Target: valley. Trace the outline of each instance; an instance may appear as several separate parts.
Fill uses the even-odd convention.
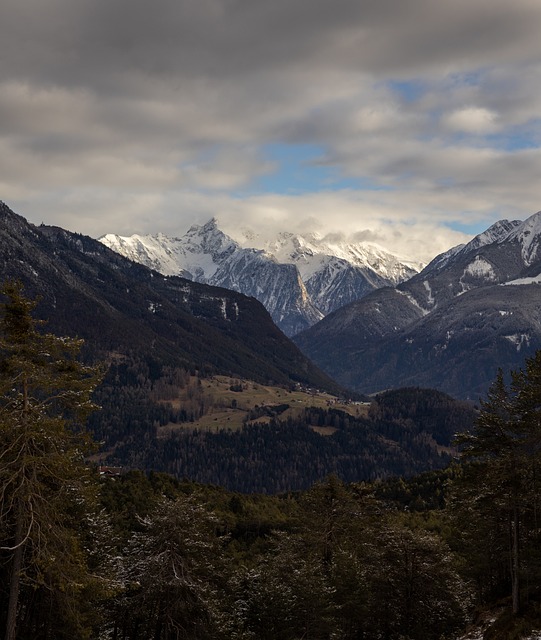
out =
[[[32,545],[44,539],[62,560],[52,564],[25,551],[28,568],[19,596],[25,611],[21,638],[30,638],[51,609],[58,614],[45,625],[56,634],[90,637],[161,637],[165,619],[182,620],[190,639],[201,635],[218,640],[289,637],[397,638],[467,638],[462,631],[478,611],[476,631],[499,640],[530,634],[540,620],[533,601],[541,580],[536,562],[538,497],[534,472],[539,458],[536,433],[541,352],[508,384],[493,372],[498,362],[510,367],[536,349],[539,307],[538,219],[498,225],[469,244],[436,258],[422,273],[395,286],[384,286],[333,312],[294,340],[340,382],[322,371],[276,327],[262,304],[237,292],[154,271],[120,256],[93,239],[52,227],[34,227],[3,204],[0,208],[0,260],[4,278],[36,300],[35,313],[57,335],[77,337],[84,363],[101,363],[101,383],[91,390],[96,407],[85,425],[99,445],[83,458],[79,448],[69,462],[59,448],[51,458],[48,443],[74,434],[57,428],[71,414],[54,415],[54,403],[31,405],[55,427],[49,433],[38,428],[28,440],[21,426],[39,427],[41,420],[27,422],[11,410],[21,379],[12,366],[29,366],[25,359],[12,360],[20,345],[2,341],[4,395],[0,404],[0,436],[3,448],[0,472],[3,495],[17,496],[10,469],[32,464],[35,494],[46,508],[28,508]],[[37,362],[54,376],[86,370],[62,365],[41,348]],[[11,543],[16,520],[9,501],[2,504],[1,534]],[[495,382],[492,394],[478,407],[431,387],[450,388],[455,396],[469,397]],[[11,549],[0,549],[2,584],[10,584]],[[17,454],[19,442],[44,444],[32,458]],[[511,560],[519,552],[528,581],[512,571]],[[49,338],[37,331],[38,338],[65,347],[70,338]],[[50,391],[48,380],[37,378],[38,398]],[[517,527],[517,547],[510,546],[509,523]],[[85,615],[75,619],[63,609],[63,602]],[[6,609],[8,594],[0,589],[0,605]],[[492,437],[504,420],[504,437]],[[98,476],[99,464],[115,471]],[[34,518],[41,528],[39,535],[33,533]],[[84,589],[71,590],[74,578]],[[25,373],[31,380],[37,363]],[[516,486],[522,498],[513,504]],[[2,319],[9,334],[9,314]],[[59,458],[61,467],[46,466]],[[487,618],[497,602],[497,615]]]
[[[154,0],[0,0],[0,640],[541,640],[541,0]]]

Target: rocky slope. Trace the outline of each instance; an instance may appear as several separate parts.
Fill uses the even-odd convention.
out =
[[[266,243],[266,250],[280,262],[296,265],[308,292],[315,304],[325,315],[381,287],[397,284],[410,278],[422,268],[421,264],[401,258],[372,243],[365,242],[353,244],[340,239],[333,241],[314,233],[304,235],[281,233],[275,240]]]
[[[393,289],[382,289],[328,316],[315,326],[296,337],[296,342],[315,362],[341,382],[366,393],[399,386],[418,385],[434,387],[463,398],[476,399],[485,392],[500,365],[504,370],[520,367],[525,357],[541,347],[541,232],[541,211],[524,221],[500,221],[466,245],[458,247],[435,258],[422,272]]]

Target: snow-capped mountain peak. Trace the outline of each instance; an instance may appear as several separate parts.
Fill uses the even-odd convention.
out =
[[[135,262],[141,263],[166,275],[184,275],[182,269],[179,269],[178,261],[175,255],[174,247],[175,239],[172,239],[162,234],[140,236],[142,235],[136,235],[125,237],[114,234],[107,234],[98,239],[105,245]]]
[[[180,275],[195,281],[231,289],[256,298],[261,301],[284,332],[292,335],[306,328],[321,319],[323,315],[314,305],[295,266],[290,264],[281,264],[272,256],[259,249],[241,247],[238,243],[219,229],[217,219],[213,219],[203,225],[194,225],[181,238],[173,238],[160,234],[145,236],[124,237],[108,234],[99,239],[107,246],[133,260],[146,265],[166,275]]]
[[[216,217],[203,225],[193,225],[188,231],[183,238],[177,239],[179,246],[182,246],[185,250],[195,254],[206,253],[219,260],[239,249],[238,243],[221,231],[218,227]]]
[[[193,225],[181,238],[173,238],[160,234],[127,238],[110,234],[99,239],[112,249],[167,275],[180,275],[200,282],[228,288],[256,297],[264,304],[283,331],[291,335],[315,323],[326,314],[382,286],[394,285],[412,276],[420,269],[421,265],[403,259],[374,244],[364,243],[349,243],[340,236],[322,236],[318,233],[296,234],[284,231],[260,248],[244,247],[222,231],[215,217],[203,225]],[[243,242],[258,238],[257,234],[243,230]]]
[[[473,239],[462,248],[462,252],[465,253],[496,242],[502,242],[507,239],[512,231],[523,224],[520,220],[509,221],[504,219],[492,224],[488,229],[474,237]]]
[[[431,273],[438,272],[444,269],[453,261],[494,243],[502,243],[509,239],[510,235],[524,224],[522,221],[518,220],[511,221],[504,219],[495,223],[481,233],[475,236],[472,240],[465,244],[458,245],[435,257],[425,269],[426,274]]]
[[[305,282],[310,279],[323,263],[327,263],[330,258],[337,258],[351,265],[367,271],[367,275],[371,274],[389,281],[388,284],[396,284],[407,279],[419,271],[424,265],[398,256],[384,249],[377,244],[368,242],[356,243],[349,242],[342,237],[334,238],[313,232],[302,235],[283,232],[279,234],[276,240],[267,243],[266,248],[268,252],[273,254],[280,261],[293,263],[297,265]]]
[[[532,264],[535,260],[540,258],[541,252],[541,211],[534,214],[518,225],[509,235],[509,240],[517,240],[520,244],[522,248],[522,257],[526,265]]]

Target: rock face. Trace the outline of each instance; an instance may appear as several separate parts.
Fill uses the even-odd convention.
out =
[[[126,238],[109,234],[100,238],[101,242],[118,253],[167,275],[181,275],[194,281],[230,289],[255,298],[262,302],[278,326],[288,335],[293,335],[312,325],[324,316],[313,304],[296,267],[290,264],[281,264],[262,250],[242,248],[239,244],[218,229],[217,223],[214,219],[202,226],[193,226],[183,238],[170,238],[161,234],[154,236],[133,236]]]
[[[421,264],[400,258],[376,245],[369,243],[361,243],[353,244],[340,240],[332,242],[313,232],[304,236],[281,232],[275,240],[267,243],[266,248],[279,262],[296,265],[308,292],[315,305],[326,315],[347,304],[361,298],[375,289],[391,285],[395,285],[415,275],[422,268]]]
[[[498,367],[508,370],[522,366],[525,357],[533,354],[541,345],[541,211],[524,221],[500,221],[465,245],[457,247],[437,257],[420,273],[394,288],[375,291],[364,298],[337,311],[294,339],[306,354],[340,382],[365,393],[401,386],[416,385],[437,388],[458,397],[477,400],[494,380]]]
[[[171,238],[160,234],[156,235],[123,237],[112,234],[106,235],[99,239],[106,246],[131,259],[168,275],[181,275],[195,281],[228,288],[256,298],[263,303],[278,326],[288,335],[293,335],[315,324],[330,312],[361,297],[382,286],[394,285],[415,274],[421,267],[415,263],[404,261],[376,246],[364,243],[353,245],[342,242],[331,244],[315,234],[304,236],[282,233],[273,241],[266,243],[265,249],[245,248],[220,230],[214,218],[203,226],[194,225],[182,238]]]
[[[107,359],[115,354],[137,354],[150,362],[149,366],[174,366],[247,378],[262,382],[274,381],[281,384],[301,383],[320,388],[339,389],[326,375],[322,374],[274,324],[269,314],[259,302],[234,291],[198,283],[176,276],[164,276],[117,254],[96,240],[55,227],[32,225],[0,201],[0,274],[2,281],[9,278],[22,280],[28,297],[41,297],[35,312],[47,320],[47,329],[62,335],[75,335],[86,340],[86,349],[101,359]]]

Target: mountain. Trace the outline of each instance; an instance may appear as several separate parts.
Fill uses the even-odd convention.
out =
[[[268,313],[260,303],[236,292],[197,283],[178,277],[167,277],[129,260],[112,251],[96,240],[55,227],[31,225],[0,202],[0,271],[2,279],[17,278],[24,283],[26,295],[41,297],[36,312],[47,321],[52,332],[83,337],[96,357],[108,359],[136,355],[147,362],[146,366],[160,369],[166,366],[249,378],[256,381],[283,384],[301,383],[317,387],[337,390],[337,386],[316,368],[274,325]]]
[[[195,281],[228,288],[256,298],[263,303],[278,326],[288,335],[294,335],[319,321],[328,313],[380,287],[400,282],[417,272],[420,267],[414,263],[402,260],[378,247],[367,243],[349,244],[342,241],[330,243],[316,234],[303,236],[283,233],[260,249],[243,247],[219,229],[215,218],[203,226],[193,225],[182,238],[171,238],[161,234],[155,235],[123,237],[111,233],[101,237],[100,241],[110,248],[127,257],[167,275],[181,275]]]
[[[316,233],[301,235],[281,232],[275,240],[266,242],[265,249],[280,262],[296,265],[308,292],[315,304],[325,315],[381,287],[397,284],[412,277],[423,267],[419,264],[397,256],[372,243],[365,242],[353,244],[345,241],[340,237],[334,240]]]
[[[133,236],[126,238],[109,234],[100,238],[101,242],[118,253],[167,275],[181,275],[194,281],[222,287],[256,298],[262,302],[278,326],[288,335],[292,335],[320,320],[323,316],[313,304],[294,265],[281,264],[261,250],[245,248],[219,230],[215,218],[202,226],[192,226],[183,238],[169,238],[161,234],[154,236]]]
[[[408,385],[431,386],[461,398],[476,399],[488,389],[500,366],[505,370],[519,368],[525,359],[541,346],[541,212],[523,221],[500,221],[465,245],[457,247],[437,257],[418,274],[393,288],[381,289],[352,304],[340,309],[294,339],[308,356],[341,383],[366,393]]]

